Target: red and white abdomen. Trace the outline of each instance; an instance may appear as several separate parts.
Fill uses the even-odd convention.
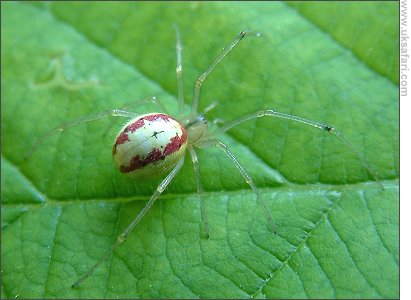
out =
[[[154,176],[163,174],[171,169],[185,153],[187,142],[187,133],[185,128],[175,119],[163,113],[151,113],[139,116],[133,119],[122,128],[116,138],[113,147],[113,156],[118,169],[123,173],[136,177]]]

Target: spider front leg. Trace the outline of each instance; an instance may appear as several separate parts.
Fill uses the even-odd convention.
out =
[[[272,110],[261,110],[246,114],[238,118],[226,123],[221,127],[216,130],[212,133],[212,137],[216,137],[221,134],[236,126],[237,126],[246,121],[265,116],[275,117],[277,118],[286,119],[319,129],[333,134],[338,137],[341,142],[355,155],[378,184],[384,191],[384,187],[377,177],[375,173],[364,158],[359,154],[343,135],[342,133],[332,126],[319,122],[307,119],[297,116],[276,111]]]
[[[176,54],[177,60],[176,71],[178,90],[178,112],[181,117],[184,113],[184,99],[183,80],[183,74],[182,53],[182,49],[183,49],[181,40],[180,36],[180,32],[178,26],[174,25],[176,32]]]
[[[119,109],[115,109],[113,110],[107,110],[103,112],[97,114],[86,116],[76,120],[63,123],[52,129],[47,132],[34,143],[25,155],[25,159],[30,158],[32,154],[36,151],[39,146],[43,144],[46,140],[57,132],[61,132],[84,123],[95,121],[111,116],[120,117],[130,117],[128,118],[136,117],[138,114]]]
[[[118,237],[116,241],[108,252],[97,262],[82,276],[70,287],[74,288],[77,287],[79,284],[89,277],[100,264],[108,259],[113,253],[118,246],[126,240],[128,236],[141,220],[150,209],[154,203],[175,177],[180,170],[184,163],[184,155],[174,167],[166,177],[167,178],[163,179],[143,209],[137,214],[133,220],[128,226]]]
[[[248,174],[243,167],[224,143],[216,139],[210,139],[205,141],[198,144],[197,146],[202,148],[203,147],[215,146],[223,151],[232,162],[235,166],[244,179],[254,192],[256,194],[257,202],[262,208],[271,228],[272,232],[276,234],[276,230],[271,214],[269,210],[265,204],[262,198],[261,193]]]
[[[224,48],[214,61],[197,79],[195,83],[194,90],[194,94],[191,111],[192,114],[197,114],[201,88],[204,81],[218,64],[223,60],[225,56],[229,54],[236,46],[245,36],[255,34],[253,35],[259,36],[259,33],[253,33],[253,31],[240,31],[236,37],[228,46]]]

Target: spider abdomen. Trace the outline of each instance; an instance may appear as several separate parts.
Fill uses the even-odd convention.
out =
[[[116,138],[113,147],[113,156],[116,164],[119,170],[134,177],[150,177],[163,174],[172,168],[184,154],[187,144],[187,133],[185,128],[178,121],[166,114],[160,113],[149,113],[137,117],[131,120],[121,129]]]

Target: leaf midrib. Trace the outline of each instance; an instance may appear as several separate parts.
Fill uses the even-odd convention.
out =
[[[295,185],[279,187],[267,187],[259,188],[262,195],[267,194],[285,194],[302,193],[308,190],[312,193],[326,194],[335,193],[342,193],[368,190],[375,189],[380,190],[380,186],[376,183],[364,183],[358,184],[335,185],[317,184]],[[123,197],[118,197],[108,198],[104,196],[100,198],[69,199],[65,198],[60,200],[46,197],[45,202],[37,203],[18,204],[10,203],[2,204],[2,207],[9,208],[31,208],[41,206],[65,206],[84,204],[81,202],[87,202],[87,204],[123,203],[127,203],[133,201],[147,201],[147,195],[135,195],[137,196]],[[212,198],[215,197],[225,197],[228,195],[237,196],[239,195],[244,196],[248,194],[251,196],[256,194],[250,189],[237,189],[235,190],[213,191],[206,191],[204,196]],[[165,193],[160,196],[159,201],[176,198],[185,198],[193,196],[197,197],[197,192],[193,192],[191,193]],[[398,181],[396,178],[392,180],[382,181],[385,191],[396,189]]]

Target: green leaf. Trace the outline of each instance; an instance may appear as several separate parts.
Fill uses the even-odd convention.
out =
[[[6,298],[167,298],[281,298],[399,298],[398,173],[398,111],[397,56],[396,2],[329,3],[307,14],[308,6],[277,2],[188,2],[182,3],[116,2],[19,3],[1,2],[2,49],[1,53],[2,75],[2,295]],[[384,186],[383,191],[354,154],[333,135],[289,121],[267,118],[249,121],[221,136],[261,190],[277,229],[277,235],[270,232],[262,208],[256,204],[255,195],[224,154],[216,149],[199,149],[201,174],[211,234],[209,239],[204,238],[193,170],[188,157],[181,172],[125,242],[76,289],[69,287],[107,252],[118,236],[144,206],[160,179],[156,178],[136,182],[116,170],[111,158],[111,147],[117,128],[124,120],[102,120],[73,128],[45,139],[28,160],[25,156],[37,139],[50,129],[61,123],[155,95],[173,116],[177,111],[177,88],[175,72],[175,31],[172,24],[179,25],[183,42],[185,103],[190,105],[195,79],[241,29],[252,29],[262,33],[261,37],[248,37],[214,70],[202,88],[200,111],[217,98],[219,105],[207,115],[210,119],[221,118],[229,120],[251,111],[268,108],[331,124],[339,129],[371,166]],[[354,42],[366,34],[392,37],[390,44],[378,39]],[[132,108],[142,113],[158,109],[150,105]],[[385,7],[384,26],[375,25]]]

